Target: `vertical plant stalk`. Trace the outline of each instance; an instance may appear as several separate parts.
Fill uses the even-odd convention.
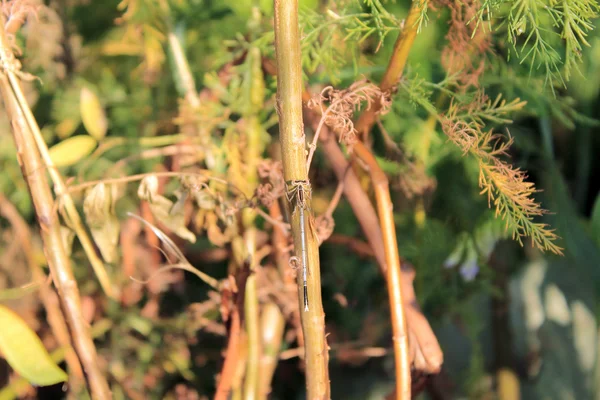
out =
[[[271,383],[279,358],[280,350],[284,332],[285,324],[285,320],[282,313],[277,304],[273,302],[269,302],[263,306],[263,310],[261,316],[261,331],[263,352],[260,361],[261,369],[259,393],[259,399],[264,400],[268,399],[268,396],[271,391]]]
[[[409,53],[415,39],[419,27],[418,21],[423,9],[427,7],[428,0],[413,0],[409,13],[404,23],[404,26],[395,43],[392,56],[379,86],[383,93],[392,89],[401,77],[407,61]],[[372,106],[364,111],[361,115],[355,126],[360,138],[366,143],[369,133],[377,118],[377,114],[381,107],[381,103],[377,100]]]
[[[277,104],[284,176],[285,181],[299,181],[308,182],[306,166],[306,149],[302,115],[302,83],[300,41],[298,21],[298,0],[274,0],[275,30],[275,46],[277,62]],[[310,302],[309,310],[300,312],[305,343],[306,378],[307,398],[313,400],[330,398],[330,390],[328,370],[328,348],[325,336],[325,326],[321,295],[320,269],[317,237],[311,222],[313,218],[309,196],[307,196],[304,213],[307,220],[306,228],[302,230],[300,212],[292,212],[291,229],[296,253],[299,257],[301,248],[305,252],[308,271],[307,282],[307,295]],[[304,304],[305,295],[302,280],[302,272],[298,271],[298,293],[299,305]]]
[[[274,248],[274,260],[286,292],[288,287],[295,287],[298,285],[294,280],[292,272],[289,265],[290,253],[288,246],[287,234],[280,225],[273,225],[272,244]],[[291,323],[296,332],[296,339],[299,347],[304,347],[304,336],[301,327],[301,320],[299,307],[291,310],[286,310],[285,313],[291,313]],[[270,208],[270,215],[273,220],[278,221],[282,220],[283,218],[279,202],[273,202]]]
[[[70,328],[71,336],[80,360],[86,373],[89,385],[94,399],[102,400],[111,398],[109,387],[106,380],[99,367],[96,352],[89,328],[84,321],[81,307],[80,296],[77,284],[74,278],[69,259],[66,253],[60,231],[58,216],[54,208],[54,201],[45,174],[46,168],[40,157],[33,134],[27,122],[25,113],[14,91],[14,83],[18,83],[15,73],[9,70],[5,70],[0,73],[0,86],[6,107],[11,119],[18,157],[24,177],[28,184],[39,225],[44,248],[45,255],[49,265],[52,277],[61,299],[66,319]],[[3,28],[0,26],[0,56],[3,61],[12,59],[7,54],[6,39]],[[2,27],[4,22],[2,17]]]
[[[9,83],[11,90],[20,109],[28,129],[32,134],[39,152],[54,184],[55,192],[61,199],[59,205],[63,206],[70,226],[75,232],[80,242],[105,294],[111,298],[115,298],[114,290],[111,283],[107,272],[102,261],[96,253],[94,246],[83,225],[81,219],[72,199],[68,192],[61,176],[54,164],[51,158],[46,144],[31,110],[24,96],[17,73],[16,68],[9,70],[3,71]],[[0,35],[0,48],[2,60],[7,62],[12,65],[18,65],[15,59],[7,39],[3,27]],[[1,22],[4,24],[4,17]]]
[[[251,400],[257,399],[259,388],[259,384],[260,354],[261,348],[260,344],[259,307],[257,287],[257,271],[256,248],[256,228],[252,226],[247,229],[244,235],[245,242],[250,260],[250,275],[246,282],[246,287],[244,299],[244,320],[248,347],[247,358],[247,365],[244,383],[244,399]],[[249,211],[253,214],[251,210],[243,210]]]
[[[85,380],[81,364],[71,344],[69,333],[56,293],[44,282],[46,278],[38,261],[34,255],[34,250],[30,239],[31,233],[26,223],[20,215],[14,205],[6,199],[4,195],[0,193],[0,212],[11,224],[21,245],[22,250],[25,256],[35,282],[41,282],[40,289],[40,298],[46,311],[48,323],[55,338],[60,347],[64,349],[64,356],[69,372],[69,385],[73,388],[75,393],[79,393],[85,386]]]
[[[229,336],[224,364],[220,376],[214,400],[226,400],[228,399],[236,369],[238,365],[239,357],[239,351],[241,335],[241,317],[237,308],[238,307],[233,307],[231,315],[231,322],[229,332]]]
[[[411,400],[411,378],[410,359],[406,319],[402,294],[401,267],[397,243],[392,203],[389,190],[389,183],[386,175],[378,165],[375,158],[362,142],[356,142],[353,147],[354,154],[358,157],[368,166],[375,193],[379,219],[382,230],[387,268],[387,273],[386,277],[392,322],[393,338],[396,372],[396,400]]]

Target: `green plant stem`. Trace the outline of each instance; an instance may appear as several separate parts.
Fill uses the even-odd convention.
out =
[[[307,181],[305,141],[302,116],[302,84],[300,40],[298,21],[298,0],[274,0],[275,30],[275,44],[277,63],[277,108],[279,115],[279,125],[284,177],[286,181],[300,180]],[[308,297],[310,301],[309,311],[300,311],[305,343],[305,353],[307,398],[314,400],[330,398],[330,390],[328,368],[328,349],[325,336],[325,317],[322,306],[319,257],[317,237],[311,222],[313,217],[309,198],[307,198],[306,216],[309,222],[306,231],[306,255],[308,270]],[[291,218],[291,229],[297,256],[303,244],[300,213],[295,211]],[[303,304],[304,295],[302,281],[302,274],[298,273],[298,293],[299,305]]]
[[[14,73],[10,71],[6,71],[0,77],[2,94],[13,125],[13,134],[23,175],[27,181],[39,224],[45,253],[53,279],[63,304],[66,319],[70,328],[72,339],[87,376],[88,381],[93,397],[100,400],[110,399],[111,395],[107,382],[98,365],[96,350],[88,328],[83,318],[79,290],[73,274],[69,259],[66,253],[60,230],[60,226],[49,184],[46,179],[44,166],[37,148],[34,137],[27,122],[24,112],[9,81],[10,75],[16,81]],[[6,52],[4,31],[0,27],[0,51]]]
[[[394,87],[401,77],[407,61],[410,50],[414,42],[419,27],[418,21],[423,9],[427,6],[428,0],[413,0],[409,13],[404,23],[404,27],[400,33],[395,43],[392,55],[390,59],[386,70],[379,86],[382,92],[390,91]],[[364,142],[368,137],[369,133],[377,118],[377,114],[381,107],[380,101],[376,101],[373,105],[364,111],[355,125],[355,128]]]

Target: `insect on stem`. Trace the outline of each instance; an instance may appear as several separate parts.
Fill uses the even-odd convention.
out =
[[[288,186],[287,193],[287,198],[292,206],[292,215],[294,215],[298,212],[300,227],[300,242],[301,246],[300,250],[301,256],[304,303],[304,311],[309,311],[308,288],[308,266],[307,243],[307,238],[305,213],[309,208],[309,202],[311,195],[311,184],[306,180],[293,180],[286,182]]]

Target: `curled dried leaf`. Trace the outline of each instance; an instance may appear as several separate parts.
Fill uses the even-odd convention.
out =
[[[187,229],[183,207],[176,207],[172,201],[158,193],[158,180],[156,176],[148,176],[142,180],[138,189],[138,198],[148,201],[151,211],[155,218],[176,235],[194,244],[196,240],[195,234]]]
[[[108,189],[104,183],[99,183],[88,192],[83,205],[85,217],[93,238],[101,253],[105,261],[110,262],[115,262],[117,255],[117,247],[119,239],[120,223],[115,212],[115,204],[118,198],[118,190],[116,185],[111,185]]]

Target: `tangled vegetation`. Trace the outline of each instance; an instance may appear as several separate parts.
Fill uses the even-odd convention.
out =
[[[600,39],[595,30],[600,4],[593,0],[389,0],[259,0],[129,0],[98,2],[78,0],[3,0],[0,36],[1,141],[0,162],[0,355],[11,368],[0,369],[0,399],[63,396],[74,399],[135,399],[398,398],[518,398],[533,364],[514,354],[509,317],[509,282],[537,261],[572,260],[580,274],[600,259],[600,205],[593,180],[596,117]],[[489,302],[493,328],[489,358],[478,338],[485,330],[474,306],[483,295]],[[460,343],[450,326],[469,344],[469,351],[456,358]],[[542,353],[536,340],[526,343],[526,355]],[[594,369],[582,366],[587,392]],[[588,284],[595,290],[600,273],[594,271]],[[590,217],[589,229],[580,227],[581,215]]]

